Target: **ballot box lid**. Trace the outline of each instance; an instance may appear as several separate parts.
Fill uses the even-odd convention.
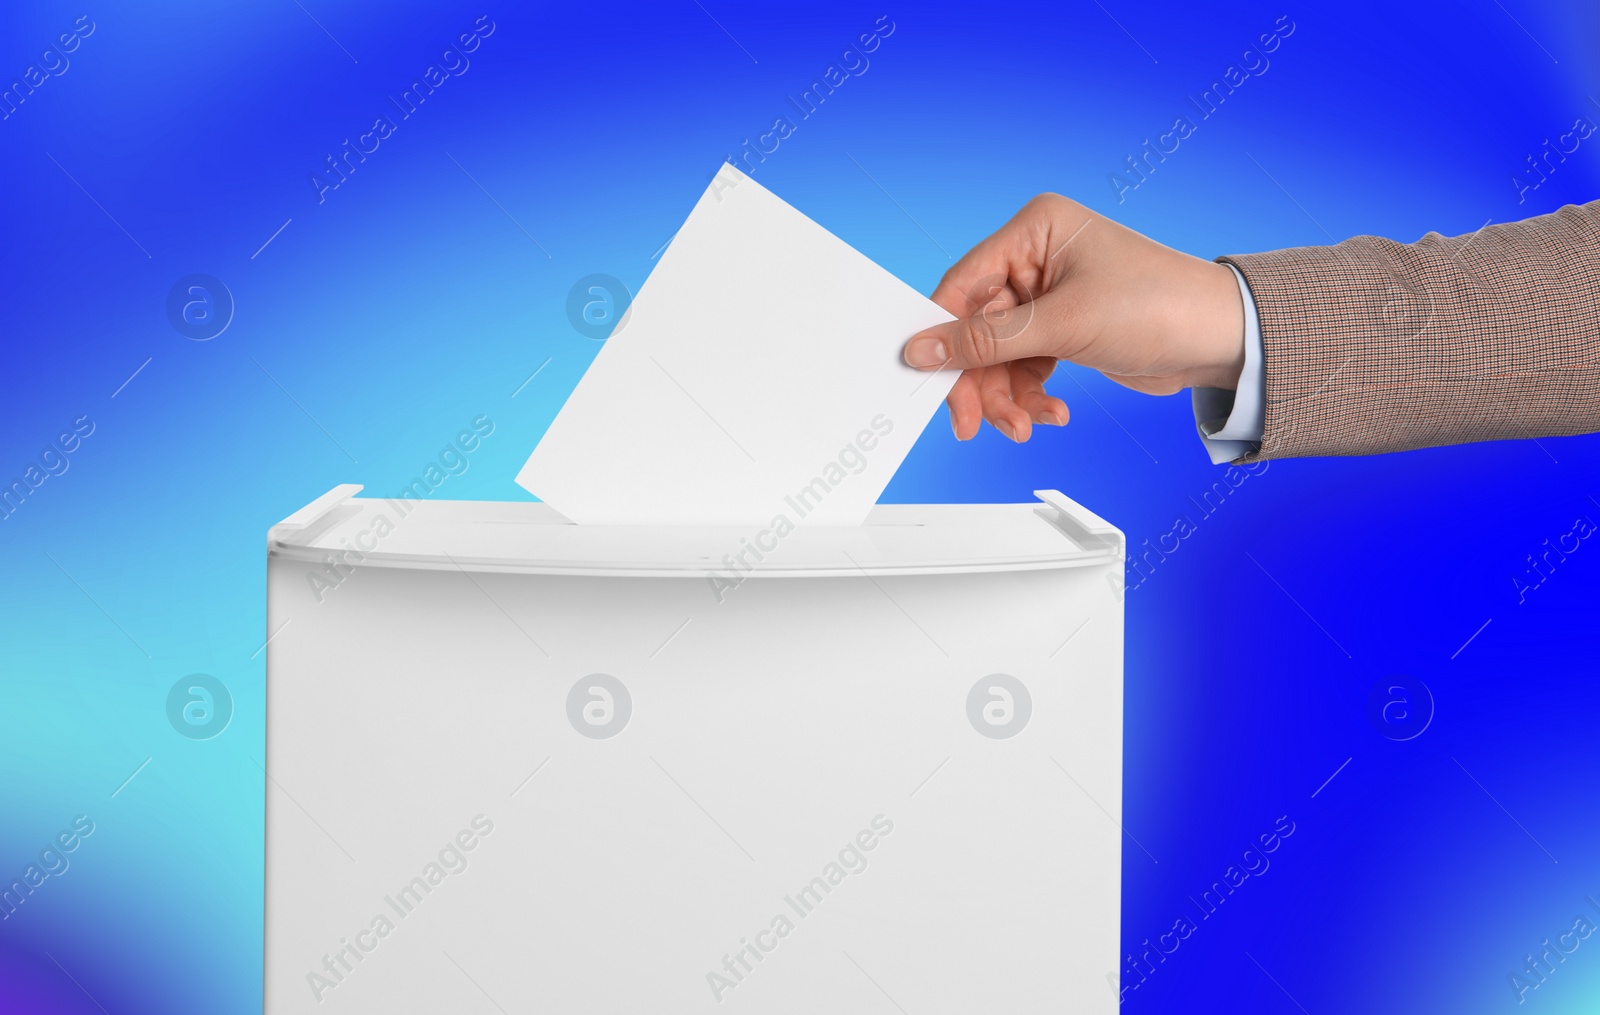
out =
[[[1123,536],[1114,526],[1056,491],[1037,491],[1037,502],[1013,504],[877,505],[862,526],[797,526],[791,509],[766,524],[737,527],[575,525],[543,503],[364,498],[357,484],[338,486],[268,530],[269,557],[325,562],[331,554],[339,564],[537,574],[699,577],[736,568],[740,574],[819,576],[926,574],[1048,569],[1105,564],[1122,560]]]

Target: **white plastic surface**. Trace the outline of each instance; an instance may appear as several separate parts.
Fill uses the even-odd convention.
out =
[[[972,505],[878,505],[862,526],[577,526],[544,504],[524,502],[404,501],[361,498],[316,502],[326,509],[319,519],[297,511],[298,526],[275,526],[269,539],[272,553],[317,560],[331,553],[347,564],[567,574],[698,575],[735,569],[741,574],[787,575],[956,573],[1051,568],[1103,563],[1120,555],[1120,532],[1055,491],[1043,491],[1040,503]]]
[[[267,560],[264,1011],[269,1015],[436,1013],[911,1015],[1116,1015],[1121,854],[1145,859],[1122,834],[1122,565],[1107,546],[1089,555],[1067,533],[1104,540],[1071,503],[876,508],[874,525],[819,530],[796,544],[817,568],[715,589],[685,566],[690,551],[738,544],[738,531],[571,527],[541,504],[421,504],[370,552],[371,568],[344,554],[391,504],[358,498],[331,505],[296,534],[281,529]],[[939,556],[962,559],[966,573],[905,573]],[[614,576],[651,560],[650,577]],[[502,568],[454,563],[478,553]]]

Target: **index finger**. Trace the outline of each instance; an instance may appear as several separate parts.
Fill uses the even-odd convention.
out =
[[[1012,285],[1013,268],[1026,253],[1014,219],[972,248],[947,271],[930,297],[932,301],[959,318],[974,316],[988,309],[1005,309],[1024,301]]]
[[[1093,217],[1087,210],[1058,194],[1040,194],[1028,202],[1006,224],[972,248],[946,274],[930,298],[958,318],[1007,309],[1040,297],[1051,287],[1053,277],[1048,249],[1053,236],[1069,225],[1081,230],[1082,225],[1075,219]]]

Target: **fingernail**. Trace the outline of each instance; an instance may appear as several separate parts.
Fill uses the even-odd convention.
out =
[[[1062,426],[1066,425],[1066,419],[1060,414],[1054,411],[1046,411],[1040,414],[1041,421],[1054,426]]]
[[[1002,420],[995,423],[996,428],[998,429],[1006,436],[1014,442],[1016,442],[1017,438],[1015,430],[1012,424],[1006,420]]]
[[[909,342],[903,351],[906,364],[919,368],[941,367],[949,358],[945,345],[940,339],[933,337],[919,337]]]
[[[953,434],[958,442],[961,440],[956,420],[953,414],[950,419]]]

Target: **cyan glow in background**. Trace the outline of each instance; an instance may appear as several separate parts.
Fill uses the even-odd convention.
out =
[[[1600,124],[1600,18],[1592,4],[1472,0],[1445,11],[1388,4],[1146,6],[1088,0],[1033,9],[700,4],[571,8],[308,2],[169,4],[155,12],[36,4],[1,15],[0,80],[15,81],[82,14],[95,29],[0,126],[5,211],[0,478],[18,477],[62,429],[87,414],[93,435],[1,525],[0,881],[10,882],[80,813],[96,830],[0,929],[0,1004],[6,1011],[211,1013],[260,1010],[264,535],[268,526],[339,482],[390,495],[412,481],[470,419],[487,413],[497,429],[439,496],[521,500],[512,476],[598,348],[567,321],[567,291],[580,276],[611,273],[635,290],[719,163],[787,115],[798,127],[755,171],[760,182],[926,293],[956,258],[1043,189],[1068,194],[1161,241],[1206,257],[1375,233],[1409,241],[1434,228],[1450,235],[1600,197],[1600,135],[1587,140],[1520,204],[1510,177],[1580,115]],[[1183,915],[1200,925],[1126,1000],[1129,1011],[1490,1011],[1519,1009],[1507,976],[1600,898],[1596,657],[1600,551],[1586,541],[1520,604],[1513,581],[1581,515],[1600,522],[1600,444],[1592,437],[1442,449],[1376,459],[1277,461],[1204,516],[1196,504],[1220,477],[1195,440],[1186,397],[1147,399],[1070,366],[1050,386],[1072,406],[1073,424],[1016,447],[992,431],[960,447],[936,419],[885,497],[897,501],[1012,501],[1057,486],[1152,544],[1185,515],[1197,530],[1128,596],[1124,951],[1140,951]],[[1283,14],[1296,26],[1269,61],[1120,204],[1106,176],[1177,117]],[[190,272],[220,278],[238,305],[228,330],[205,343],[180,336],[164,313],[169,288]],[[230,687],[236,712],[221,737],[191,742],[166,721],[167,689],[199,671]],[[1369,689],[1399,673],[1426,681],[1438,708],[1415,740],[1387,740],[1369,713]],[[1591,938],[1527,997],[1526,1011],[1587,1012],[1600,994],[1600,938]],[[896,26],[860,73],[803,121],[789,102],[883,14]],[[390,102],[483,14],[495,25],[466,68],[405,120]],[[1296,830],[1209,920],[1191,904],[1282,814]],[[399,128],[322,202],[307,177],[381,115]]]

